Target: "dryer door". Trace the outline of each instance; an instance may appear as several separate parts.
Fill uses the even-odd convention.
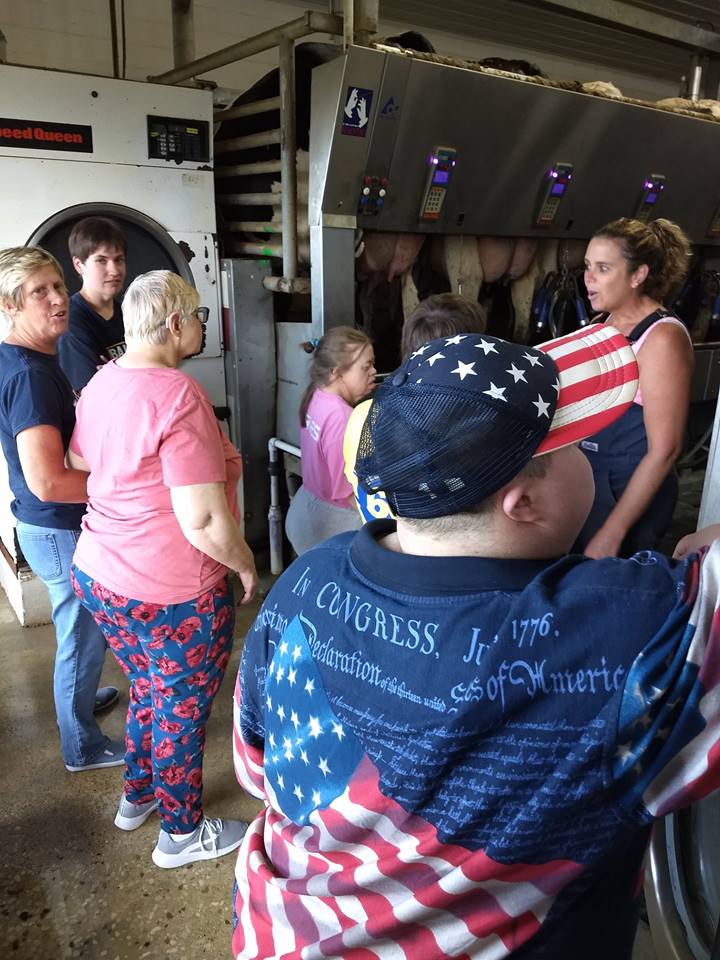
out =
[[[74,270],[68,249],[68,238],[74,224],[82,218],[90,216],[107,216],[117,222],[127,238],[127,285],[136,275],[155,269],[168,269],[182,276],[189,284],[196,285],[184,252],[161,225],[141,212],[116,204],[106,204],[93,202],[69,207],[55,214],[38,227],[28,240],[28,244],[39,245],[53,254],[62,266],[70,293],[76,292],[81,286],[80,278]]]
[[[720,913],[720,794],[716,793],[701,802],[668,817],[656,824],[651,844],[645,890],[651,933],[658,960],[710,960],[713,954],[713,944]]]

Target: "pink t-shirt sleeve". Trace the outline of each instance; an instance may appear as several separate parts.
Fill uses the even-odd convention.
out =
[[[180,400],[163,428],[163,433],[158,451],[161,463],[163,480],[167,487],[172,487],[226,481],[225,451],[221,437],[221,431],[208,400],[188,390]]]
[[[320,448],[327,464],[329,478],[331,487],[328,498],[338,502],[353,497],[353,490],[346,478],[344,471],[345,465],[343,448],[344,436],[348,420],[352,411],[351,406],[345,408],[335,408],[324,423],[320,440]]]

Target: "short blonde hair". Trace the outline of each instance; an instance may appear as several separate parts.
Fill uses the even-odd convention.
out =
[[[33,246],[7,248],[0,250],[0,309],[3,309],[5,303],[9,302],[17,309],[21,309],[24,305],[22,290],[23,285],[32,274],[42,268],[49,266],[54,267],[64,282],[64,275],[62,267],[51,254],[39,247]]]
[[[174,312],[179,313],[183,324],[188,323],[199,304],[199,295],[195,289],[178,275],[168,270],[155,270],[137,276],[129,286],[122,301],[123,317],[126,340],[136,339],[150,344],[160,345],[166,343],[167,335],[166,318]]]

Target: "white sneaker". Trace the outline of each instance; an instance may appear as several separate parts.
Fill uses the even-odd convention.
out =
[[[138,804],[134,804],[128,800],[123,793],[121,797],[114,822],[117,827],[126,831],[131,831],[139,828],[157,808],[157,799],[153,799],[143,803]]]
[[[152,853],[153,863],[162,868],[170,868],[179,867],[197,861],[219,858],[236,849],[240,844],[247,829],[247,822],[204,818],[195,830],[182,839],[176,840],[164,831],[160,830],[158,841]]]

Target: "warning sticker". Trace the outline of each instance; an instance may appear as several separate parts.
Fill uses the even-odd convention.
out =
[[[341,134],[365,138],[367,130],[373,96],[373,90],[354,87],[348,87],[345,104],[343,108]]]

